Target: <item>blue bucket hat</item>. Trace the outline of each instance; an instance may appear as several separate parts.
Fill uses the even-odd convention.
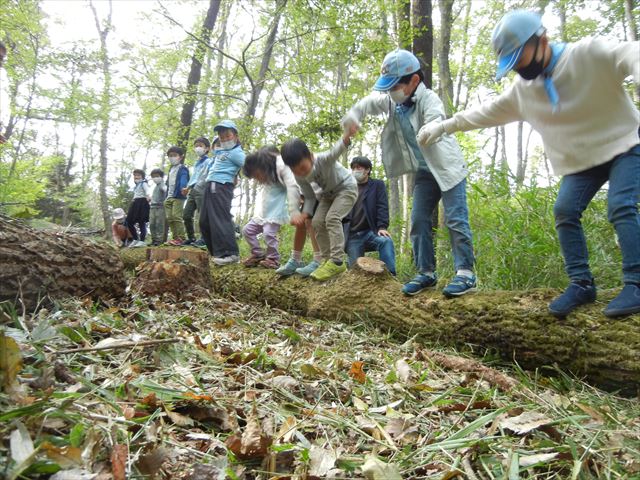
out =
[[[542,35],[545,30],[542,24],[542,20],[540,15],[531,11],[521,10],[515,10],[505,14],[495,27],[492,37],[492,46],[498,57],[498,65],[496,75],[496,81],[500,80],[512,69],[517,65],[522,53],[525,43],[534,35]]]
[[[214,128],[214,132],[217,132],[222,129],[230,129],[234,130],[237,135],[238,133],[238,129],[236,125],[232,120],[227,119],[220,121]]]
[[[387,91],[397,84],[401,78],[409,74],[414,73],[420,70],[420,63],[414,54],[406,50],[397,49],[387,54],[384,58],[381,69],[381,75],[376,82],[373,88],[378,91]]]

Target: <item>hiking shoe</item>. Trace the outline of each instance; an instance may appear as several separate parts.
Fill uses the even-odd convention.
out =
[[[333,261],[329,260],[324,263],[312,273],[309,276],[315,280],[320,281],[325,281],[330,279],[346,271],[347,269],[345,261],[340,265],[335,264]]]
[[[473,292],[477,290],[476,285],[477,287],[476,279],[475,275],[471,277],[459,275],[456,275],[452,281],[443,289],[443,293],[447,298],[451,298],[461,296],[468,293]]]
[[[604,314],[608,317],[616,317],[630,315],[636,313],[640,313],[640,284],[627,283],[617,297],[610,302],[604,310]]]
[[[299,268],[296,269],[295,273],[304,277],[308,277],[320,267],[320,263],[314,260],[308,264]]]
[[[219,257],[213,257],[213,263],[219,266],[223,266],[232,264],[239,263],[239,256],[235,255],[227,255],[229,256]]]
[[[195,240],[192,244],[192,246],[199,247],[205,247],[206,249],[206,242],[202,239],[197,239],[199,240]]]
[[[436,286],[437,282],[437,274],[417,274],[412,280],[408,282],[403,285],[402,292],[406,295],[413,296],[428,288],[432,288]]]
[[[168,245],[175,246],[180,246],[183,244],[183,240],[180,238],[175,238],[177,239],[173,239],[167,242]]]
[[[290,276],[296,273],[296,270],[301,268],[305,266],[304,262],[295,260],[294,258],[289,258],[289,260],[283,265],[278,268],[275,273],[281,276]]]
[[[183,241],[182,241],[180,245],[183,246],[187,246],[192,245],[195,241],[195,239],[187,239]]]
[[[260,263],[260,262],[266,258],[262,255],[260,256],[254,255],[252,254],[251,256],[246,259],[242,262],[245,267],[257,267]]]
[[[578,283],[572,282],[562,294],[554,299],[549,305],[549,312],[553,315],[559,318],[564,318],[577,307],[581,305],[591,303],[596,300],[596,288],[593,281],[581,281]]]
[[[259,262],[259,266],[270,269],[278,269],[280,265],[278,261],[273,259],[267,258]]]

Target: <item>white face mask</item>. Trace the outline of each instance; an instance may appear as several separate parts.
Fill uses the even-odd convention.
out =
[[[152,179],[155,184],[160,184],[162,182],[163,178],[161,177],[153,177]]]
[[[206,153],[206,149],[202,147],[195,147],[195,152],[198,156],[202,156]]]
[[[226,150],[228,150],[232,148],[237,144],[236,140],[231,140],[227,141],[224,141],[220,142],[220,145],[221,149]]]
[[[389,92],[389,95],[393,102],[397,104],[401,104],[405,102],[408,98],[409,96],[405,94],[403,89],[401,87],[400,89],[394,90]]]
[[[169,162],[170,160],[171,165],[177,165],[181,162],[180,161],[179,157],[177,157],[171,156],[173,157],[169,157]]]
[[[362,182],[366,177],[366,172],[363,170],[356,170],[352,172],[352,173],[357,182]]]

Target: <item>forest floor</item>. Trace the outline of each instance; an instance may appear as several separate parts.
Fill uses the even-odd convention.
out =
[[[182,302],[132,295],[122,304],[99,304],[86,300],[68,300],[29,316],[5,309],[0,315],[4,391],[0,396],[0,474],[6,478],[99,479],[322,479],[365,478],[377,480],[414,479],[569,479],[640,478],[640,402],[602,392],[561,373],[551,377],[497,365],[479,374],[478,362],[451,351],[430,349],[363,324],[332,323],[297,317],[281,311],[211,298]],[[142,347],[130,342],[166,340]]]

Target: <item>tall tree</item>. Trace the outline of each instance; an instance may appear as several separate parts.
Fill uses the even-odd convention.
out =
[[[433,32],[432,9],[432,0],[419,0],[414,2],[412,15],[413,23],[413,37],[412,42],[413,52],[420,61],[425,78],[424,83],[427,88],[432,89],[433,65],[432,66],[433,57]]]
[[[443,103],[447,117],[451,116],[453,103],[453,85],[449,61],[450,48],[451,44],[451,31],[453,20],[452,12],[454,0],[439,0],[440,20],[440,36],[438,61],[439,71],[438,69],[439,79],[439,95]]]
[[[186,149],[188,145],[193,116],[197,95],[198,86],[200,82],[202,69],[202,63],[208,50],[208,46],[220,7],[220,0],[210,0],[208,10],[203,24],[201,30],[200,35],[195,47],[195,51],[192,57],[190,71],[188,77],[184,103],[182,109],[180,119],[181,125],[178,133],[177,144]]]
[[[111,222],[107,192],[108,148],[108,134],[111,110],[111,81],[112,83],[110,61],[107,45],[107,39],[112,27],[112,0],[108,0],[108,13],[106,19],[101,23],[96,9],[91,0],[89,5],[93,13],[96,29],[98,33],[100,41],[100,48],[99,55],[101,60],[101,64],[103,77],[103,84],[102,93],[100,99],[100,150],[99,189],[100,204],[105,230],[105,235],[108,239],[110,235],[110,226]]]

